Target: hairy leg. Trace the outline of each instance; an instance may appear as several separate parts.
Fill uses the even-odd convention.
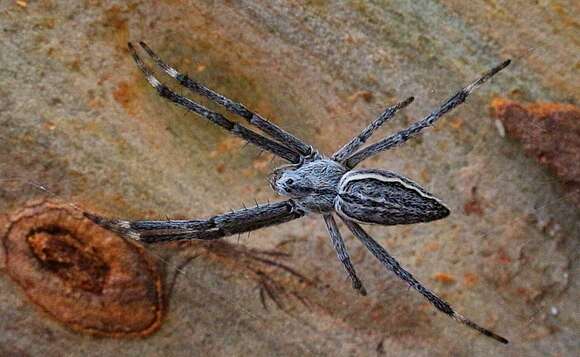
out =
[[[176,104],[181,106],[205,118],[235,135],[243,139],[292,163],[298,163],[302,160],[300,154],[277,142],[254,132],[239,124],[231,121],[220,114],[212,111],[197,103],[172,91],[156,79],[145,65],[137,54],[133,46],[129,43],[129,50],[137,65],[144,74],[149,83],[155,88],[160,96],[165,98]]]
[[[309,156],[312,152],[312,147],[276,125],[263,118],[259,115],[248,110],[245,106],[240,103],[235,102],[220,94],[195,81],[185,74],[181,73],[161,60],[162,59],[143,42],[139,42],[140,45],[155,62],[164,72],[178,81],[183,86],[189,89],[195,93],[199,94],[221,105],[229,111],[244,118],[249,123],[257,127],[284,145],[304,156]]]
[[[353,288],[358,291],[361,295],[366,296],[367,292],[362,283],[358,277],[354,268],[351,261],[343,240],[334,218],[331,214],[325,214],[324,217],[328,232],[331,238],[331,241],[336,252],[339,260],[343,265],[352,283]]]
[[[508,340],[498,335],[493,332],[478,325],[472,321],[455,312],[451,306],[424,286],[414,278],[412,274],[408,272],[379,244],[371,237],[356,223],[342,218],[350,230],[382,264],[410,286],[422,295],[440,311],[446,314],[452,318],[476,330],[481,333],[502,343],[508,343]]]
[[[479,79],[462,89],[443,103],[438,109],[420,121],[416,122],[409,127],[391,136],[384,139],[357,152],[344,161],[345,165],[349,168],[353,168],[361,162],[381,152],[406,142],[410,138],[417,134],[422,130],[432,125],[445,114],[453,109],[463,103],[466,99],[474,90],[510,64],[511,60],[506,60],[486,73]]]
[[[127,238],[146,243],[152,243],[187,240],[213,240],[236,234],[253,231],[258,229],[283,223],[302,217],[304,213],[295,209],[295,204],[290,200],[260,205],[255,207],[242,209],[220,215],[214,216],[204,220],[139,220],[133,221],[108,219],[100,216],[85,212],[85,216],[94,222]]]
[[[372,136],[374,132],[395,115],[397,111],[407,106],[414,101],[414,97],[410,97],[405,100],[389,107],[374,120],[358,135],[352,139],[340,149],[332,155],[332,159],[340,163],[342,163],[356,151]]]

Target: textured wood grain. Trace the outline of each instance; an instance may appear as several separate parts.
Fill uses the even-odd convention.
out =
[[[287,283],[311,304],[292,303],[284,309],[264,309],[256,280],[240,266],[204,255],[185,265],[172,290],[167,317],[159,332],[143,340],[93,339],[70,331],[38,313],[7,274],[0,273],[0,352],[50,356],[99,354],[154,355],[457,355],[568,355],[577,347],[578,315],[578,258],[579,214],[556,179],[523,154],[520,146],[498,135],[488,108],[494,96],[530,102],[542,101],[578,104],[578,3],[571,1],[526,2],[469,1],[194,1],[135,2],[134,1],[5,1],[0,4],[0,176],[37,180],[61,197],[103,215],[123,218],[206,217],[248,204],[273,198],[264,177],[278,162],[162,100],[147,86],[127,54],[126,41],[144,40],[171,64],[330,153],[363,128],[387,106],[412,94],[417,100],[376,137],[386,135],[429,113],[443,99],[504,58],[513,58],[513,65],[437,126],[406,145],[372,160],[365,165],[393,170],[416,180],[447,203],[453,213],[445,221],[402,227],[371,227],[370,232],[419,278],[444,297],[463,314],[505,335],[513,342],[506,350],[441,316],[395,278],[386,274],[379,264],[343,230],[351,257],[370,295],[362,299],[353,291],[332,250],[321,219],[306,219],[229,241],[249,249],[274,250],[291,256],[283,261],[315,284]],[[18,181],[1,181],[0,210],[6,213],[46,194]],[[181,263],[198,252],[194,246],[151,248],[171,275]],[[466,214],[464,206],[477,200],[478,214]],[[455,282],[443,283],[435,276],[452,276]]]

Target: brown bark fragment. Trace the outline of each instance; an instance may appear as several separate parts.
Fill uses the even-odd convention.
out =
[[[491,106],[494,115],[501,120],[506,130],[507,135],[522,142],[527,155],[531,156],[557,176],[564,185],[573,201],[580,207],[580,110],[575,106],[567,104],[549,103],[522,103],[498,98],[492,101]]]
[[[156,266],[141,248],[92,223],[78,212],[68,206],[55,203],[35,203],[10,216],[2,241],[5,252],[5,263],[8,274],[24,291],[30,300],[52,317],[75,331],[110,337],[140,337],[149,335],[159,329],[164,311],[161,278]]]

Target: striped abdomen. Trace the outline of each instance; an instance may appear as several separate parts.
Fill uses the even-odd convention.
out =
[[[431,221],[443,218],[449,215],[449,210],[441,201],[410,180],[392,172],[380,170],[369,170],[350,171],[342,177],[339,186],[338,196],[335,201],[335,208],[338,213],[349,219],[362,223],[369,223],[385,225],[408,224]]]

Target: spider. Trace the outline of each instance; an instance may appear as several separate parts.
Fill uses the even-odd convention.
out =
[[[386,109],[363,130],[331,156],[327,157],[303,141],[243,106],[206,87],[168,65],[144,43],[140,42],[141,47],[158,67],[185,88],[222,106],[231,113],[241,117],[268,136],[258,133],[171,90],[157,79],[143,62],[132,44],[128,44],[129,52],[151,86],[156,89],[160,96],[212,122],[238,137],[285,160],[289,163],[274,170],[269,179],[272,189],[287,200],[246,208],[200,220],[141,220],[131,221],[105,218],[85,212],[89,219],[127,238],[146,243],[153,243],[184,240],[213,240],[291,221],[309,214],[322,215],[336,253],[355,289],[362,295],[366,295],[366,291],[352,264],[334,217],[338,215],[355,237],[389,270],[426,298],[437,309],[457,321],[502,343],[508,343],[508,340],[457,313],[449,304],[423,285],[363,229],[360,224],[394,225],[427,222],[447,217],[450,212],[443,202],[411,180],[394,172],[378,169],[354,169],[358,164],[371,157],[401,144],[433,124],[445,114],[464,102],[474,90],[510,64],[510,60],[505,61],[490,70],[477,80],[457,92],[426,117],[404,129],[371,145],[361,148],[377,129],[415,99],[410,97]]]

